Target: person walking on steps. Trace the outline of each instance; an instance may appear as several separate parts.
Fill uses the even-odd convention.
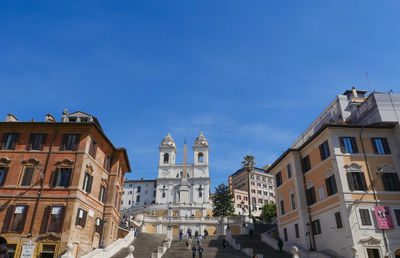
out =
[[[183,237],[183,232],[182,228],[179,232],[179,241],[182,241]]]
[[[202,238],[200,234],[197,238],[197,242],[199,246],[202,244]]]
[[[279,238],[278,241],[278,246],[280,250],[281,254],[282,252],[283,242],[281,238]]]
[[[199,235],[198,231],[196,229],[195,234],[195,238],[196,240]]]
[[[205,240],[208,235],[208,232],[205,228],[204,231],[204,238]]]
[[[197,250],[195,246],[193,246],[192,249],[192,257],[195,258],[196,258]]]
[[[203,258],[202,257],[204,251],[204,248],[200,245],[199,244],[198,250],[199,254],[199,258]]]
[[[187,233],[187,238],[191,238],[191,236],[192,232],[190,228],[188,228]]]

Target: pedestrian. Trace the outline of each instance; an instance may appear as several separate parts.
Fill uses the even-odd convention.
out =
[[[191,238],[192,234],[192,229],[191,231],[190,226],[187,231],[187,237],[190,238]]]
[[[249,235],[252,240],[253,236],[253,229],[250,229],[249,234]]]
[[[278,246],[280,250],[281,254],[282,252],[283,242],[281,238],[279,238],[278,241]]]
[[[199,258],[203,258],[202,257],[204,251],[204,248],[200,245],[199,244],[198,250],[199,254]]]
[[[190,237],[188,240],[188,250],[190,250],[192,246],[192,240]]]
[[[9,258],[7,244],[7,242],[5,238],[0,236],[0,258]]]
[[[193,246],[192,249],[192,257],[195,258],[196,258],[197,250],[195,246]]]
[[[226,246],[226,242],[225,238],[224,237],[222,244],[224,249]]]
[[[197,242],[199,246],[200,246],[202,242],[202,238],[200,234],[197,238]]]
[[[208,235],[208,232],[205,228],[204,231],[204,238],[205,240]]]
[[[182,241],[183,237],[183,232],[182,228],[179,232],[179,241]]]
[[[195,238],[196,240],[199,234],[197,230],[195,232]]]

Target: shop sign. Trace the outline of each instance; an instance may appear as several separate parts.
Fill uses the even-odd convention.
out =
[[[392,229],[393,227],[393,223],[392,218],[390,212],[390,208],[386,206],[376,206],[374,207],[375,213],[375,215],[377,223],[379,229]]]
[[[29,241],[24,244],[23,243],[21,255],[20,257],[23,258],[33,258],[34,256],[35,245],[34,244],[31,240],[27,240]]]

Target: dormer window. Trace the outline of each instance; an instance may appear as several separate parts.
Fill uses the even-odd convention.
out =
[[[164,155],[164,164],[168,164],[169,162],[169,155],[170,154],[166,153]]]
[[[198,161],[199,163],[203,163],[204,157],[203,153],[201,151],[198,155]]]

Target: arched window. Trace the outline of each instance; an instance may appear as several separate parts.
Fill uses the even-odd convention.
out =
[[[202,152],[201,151],[198,155],[198,162],[201,163],[203,162],[204,156]]]
[[[164,164],[170,163],[169,162],[169,155],[170,154],[166,153],[164,155]]]

